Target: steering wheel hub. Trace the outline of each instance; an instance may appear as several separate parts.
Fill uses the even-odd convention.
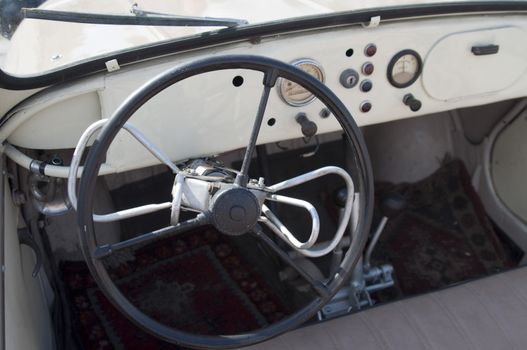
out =
[[[213,225],[221,232],[228,235],[238,236],[243,234],[250,230],[255,226],[260,215],[261,206],[255,195],[249,189],[238,187],[222,191],[215,195],[212,201],[211,209]]]

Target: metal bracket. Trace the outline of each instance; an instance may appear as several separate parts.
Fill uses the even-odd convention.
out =
[[[17,231],[19,242],[21,244],[23,244],[29,247],[34,251],[36,259],[35,265],[33,269],[32,276],[34,278],[37,276],[42,266],[42,254],[40,248],[34,238],[30,232],[28,228],[22,228]]]
[[[375,16],[370,18],[370,22],[366,24],[362,24],[363,27],[366,28],[377,28],[379,25],[381,21],[381,16]]]
[[[365,272],[362,281],[351,281],[348,287],[342,288],[333,298],[328,304],[323,307],[319,314],[319,319],[328,319],[348,313],[353,310],[359,310],[365,307],[372,306],[376,303],[371,297],[371,293],[379,291],[390,287],[394,285],[394,281],[392,276],[393,268],[389,263],[378,267],[374,267]]]
[[[120,69],[120,66],[117,60],[118,59],[111,59],[113,60],[106,61],[105,64],[106,67],[108,72],[111,72],[116,71]]]

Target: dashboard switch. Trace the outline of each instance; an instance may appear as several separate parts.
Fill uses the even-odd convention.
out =
[[[369,92],[372,88],[372,82],[369,80],[365,80],[361,82],[360,86],[360,90],[363,92]]]
[[[362,73],[365,75],[371,75],[373,73],[374,69],[374,65],[370,62],[367,62],[362,65]]]
[[[364,50],[364,54],[368,57],[371,57],[375,55],[377,51],[377,48],[375,44],[371,43],[367,45]]]
[[[359,80],[359,76],[358,72],[353,69],[346,69],[341,73],[340,78],[340,83],[346,88],[352,88],[357,85],[357,84]]]
[[[403,98],[403,103],[409,107],[411,111],[416,112],[420,110],[422,105],[421,101],[417,99],[411,94],[406,94]]]
[[[360,107],[361,112],[366,113],[370,111],[372,107],[372,104],[368,101],[363,101],[360,105],[359,109]]]

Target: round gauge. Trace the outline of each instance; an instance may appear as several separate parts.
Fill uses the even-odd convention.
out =
[[[418,53],[412,50],[403,50],[395,55],[391,60],[388,66],[387,76],[389,81],[394,87],[401,88],[407,87],[414,83],[418,78],[422,69],[422,60]]]
[[[313,100],[315,96],[310,92],[298,84],[286,79],[280,79],[278,91],[281,98],[289,105],[297,107],[306,105]],[[311,59],[300,59],[292,62],[291,64],[311,75],[321,82],[325,81],[323,71],[319,63]]]

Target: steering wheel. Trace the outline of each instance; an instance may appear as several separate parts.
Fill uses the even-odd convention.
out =
[[[75,181],[81,151],[92,132],[102,128],[87,156],[79,187],[78,214],[81,247],[91,273],[100,288],[113,305],[142,329],[168,342],[195,348],[229,348],[245,346],[263,341],[298,326],[312,317],[330,300],[349,277],[361,254],[369,232],[373,207],[373,179],[370,161],[362,135],[348,110],[329,88],[307,73],[289,64],[261,56],[230,55],[205,58],[169,69],[146,83],[127,98],[107,121],[102,121],[85,132],[75,152],[70,173],[69,193],[74,207],[77,202],[75,195]],[[223,234],[236,236],[251,234],[266,245],[305,279],[316,293],[316,297],[301,309],[283,319],[264,328],[243,334],[227,335],[207,335],[193,334],[164,325],[144,314],[123,295],[111,279],[102,259],[120,250],[173,236],[197,227],[211,224]],[[254,123],[240,171],[232,171],[232,176],[220,177],[197,173],[193,170],[179,168],[127,121],[143,105],[166,88],[193,76],[226,69],[245,69],[263,73],[263,89]],[[355,169],[352,175],[337,166],[325,167],[271,186],[249,179],[248,173],[270,92],[279,77],[298,84],[310,92],[323,103],[340,124],[352,150],[350,157]],[[108,215],[93,215],[93,209],[96,180],[110,144],[121,129],[126,129],[175,173],[175,181],[172,189],[173,201],[167,204],[143,206]],[[335,174],[342,177],[346,183],[349,199],[335,237],[332,242],[319,249],[314,246],[319,231],[318,214],[309,202],[276,194],[280,190],[301,184],[327,174]],[[169,207],[172,211],[171,222],[167,227],[116,243],[103,245],[97,243],[94,226],[94,221],[111,221],[142,214]],[[272,239],[262,229],[262,223],[297,251],[308,257],[315,257],[330,253],[340,241],[350,222],[354,220],[351,244],[334,275],[324,281],[318,281],[305,271]],[[299,242],[293,235],[265,205],[266,200],[280,201],[306,209],[312,217],[312,231],[308,242]],[[195,218],[179,223],[179,211],[182,207],[198,213]],[[199,190],[213,182],[218,190],[214,194]],[[195,201],[190,200],[189,191],[202,199]],[[352,211],[357,215],[351,221]]]

